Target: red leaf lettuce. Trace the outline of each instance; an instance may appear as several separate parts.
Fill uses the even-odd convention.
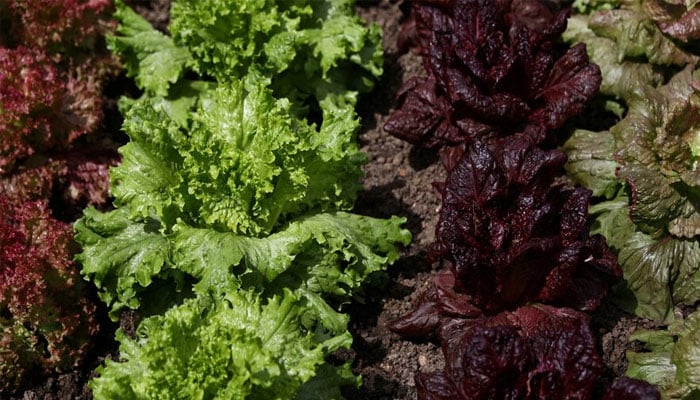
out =
[[[602,362],[597,352],[594,339],[586,315],[573,310],[540,305],[531,305],[498,314],[494,316],[462,320],[458,326],[454,324],[442,346],[446,361],[444,372],[417,374],[418,399],[430,400],[435,399],[543,399],[554,398],[589,399],[602,370]]]
[[[97,333],[96,306],[86,296],[84,284],[71,259],[76,250],[71,227],[50,217],[46,206],[39,201],[13,205],[0,195],[0,394],[9,393],[20,385],[32,373],[65,370],[79,363],[90,347],[90,339]]]
[[[415,32],[404,32],[402,37],[415,38],[428,76],[409,79],[399,91],[399,108],[391,115],[384,128],[388,133],[413,143],[420,143],[429,147],[452,146],[478,139],[491,138],[514,132],[522,132],[539,142],[543,141],[568,118],[581,112],[587,103],[596,94],[600,81],[598,66],[588,63],[584,45],[575,46],[562,54],[555,45],[566,28],[567,11],[552,12],[539,1],[498,2],[479,0],[465,0],[450,2],[431,0],[413,2],[413,20]]]
[[[12,202],[18,204],[27,200],[49,199],[53,196],[62,199],[58,210],[74,214],[87,204],[104,205],[107,200],[107,169],[117,161],[116,144],[104,137],[96,139],[103,122],[103,90],[107,80],[116,74],[117,61],[107,52],[103,36],[115,24],[108,18],[112,8],[112,1],[81,1],[32,0],[28,1],[0,0],[0,8],[3,39],[0,43],[0,187]]]
[[[457,280],[456,289],[469,296],[472,303],[485,310],[499,310],[532,301],[537,301],[584,310],[594,310],[607,292],[607,286],[621,276],[620,268],[601,236],[588,237],[585,228],[590,191],[582,188],[573,189],[554,184],[555,177],[561,176],[566,158],[560,151],[547,151],[536,147],[528,137],[518,135],[490,145],[475,141],[441,187],[443,204],[436,232],[436,242],[431,249],[432,259],[442,258],[449,262]]]

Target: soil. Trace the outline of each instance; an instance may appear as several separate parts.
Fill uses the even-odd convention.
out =
[[[417,148],[385,133],[382,128],[390,112],[396,104],[394,96],[404,77],[419,75],[422,70],[421,61],[414,53],[398,54],[396,41],[406,6],[403,0],[357,1],[356,10],[361,17],[382,27],[385,52],[385,73],[372,93],[361,98],[358,110],[364,124],[358,138],[369,161],[365,167],[364,188],[356,204],[355,213],[384,218],[397,214],[407,219],[406,227],[413,233],[413,242],[402,250],[402,257],[389,269],[385,287],[368,289],[365,303],[350,305],[347,310],[351,317],[350,329],[354,339],[353,348],[335,355],[340,361],[351,360],[354,372],[363,376],[361,388],[345,388],[344,394],[348,400],[416,399],[414,373],[440,370],[444,365],[442,353],[436,343],[406,341],[390,331],[387,323],[412,310],[421,295],[429,286],[439,266],[428,264],[425,256],[433,237],[441,202],[431,183],[444,180],[444,171],[434,152]],[[592,323],[605,364],[604,384],[623,374],[626,368],[625,351],[635,347],[628,339],[630,333],[639,326],[652,327],[651,323],[625,313],[607,303],[593,317]],[[97,349],[82,370],[73,371],[36,382],[33,387],[11,400],[50,399],[92,399],[86,384],[106,357],[115,358],[118,352],[112,337],[116,326],[107,323]],[[169,0],[133,0],[127,2],[159,29],[165,31],[169,20]],[[121,325],[128,332],[133,332],[135,324],[132,316],[126,315]],[[113,108],[110,112],[111,119],[105,129],[119,127]],[[121,93],[133,91],[133,86],[126,84]],[[120,93],[110,93],[112,106]],[[111,87],[125,82],[122,76]]]

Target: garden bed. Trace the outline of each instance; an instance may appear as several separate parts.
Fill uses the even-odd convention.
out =
[[[432,243],[441,201],[432,183],[445,180],[445,173],[434,151],[419,148],[386,134],[382,128],[391,110],[396,107],[395,94],[405,77],[418,75],[422,69],[420,57],[413,53],[399,54],[396,42],[406,6],[402,1],[359,1],[356,9],[359,15],[382,28],[385,53],[384,74],[373,92],[362,96],[358,106],[363,125],[359,137],[362,150],[368,157],[363,184],[364,188],[353,210],[359,214],[383,218],[395,215],[407,217],[406,227],[413,233],[413,242],[401,251],[401,257],[388,271],[389,278],[384,287],[368,288],[365,304],[351,304],[347,309],[351,316],[350,329],[353,336],[353,349],[334,355],[340,360],[352,360],[353,372],[363,375],[363,384],[359,389],[345,388],[344,395],[349,399],[416,399],[416,392],[413,377],[416,372],[433,372],[445,366],[440,349],[435,343],[406,340],[388,330],[388,323],[412,310],[421,295],[427,290],[440,265],[430,265],[426,260],[427,247]],[[626,368],[625,351],[633,348],[628,339],[631,332],[640,326],[652,327],[648,321],[623,312],[607,303],[593,315],[593,330],[605,364],[604,380],[601,385],[607,384],[615,377],[623,375]],[[86,385],[96,367],[106,358],[115,358],[118,353],[116,344],[112,339],[116,326],[105,323],[105,328],[84,369],[33,382],[33,387],[13,399],[88,399],[92,397]],[[125,93],[134,95],[135,88],[122,76],[109,83],[105,105],[107,111],[106,134],[118,138],[119,117],[115,106],[116,98]],[[164,29],[168,20],[168,1],[134,1],[128,2],[159,29]],[[135,322],[132,315],[126,313],[121,322],[122,328],[133,334]]]

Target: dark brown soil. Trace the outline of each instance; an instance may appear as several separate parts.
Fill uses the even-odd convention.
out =
[[[428,288],[437,267],[429,265],[424,256],[432,240],[441,202],[432,187],[433,182],[444,180],[444,172],[434,152],[419,149],[385,133],[382,127],[395,104],[394,94],[405,77],[421,74],[421,60],[414,54],[397,55],[396,41],[402,17],[403,0],[358,1],[357,11],[364,19],[378,24],[384,31],[385,74],[373,93],[362,98],[359,111],[363,121],[363,128],[359,135],[360,144],[370,160],[365,167],[364,190],[356,205],[355,212],[376,217],[403,216],[407,218],[406,226],[413,234],[413,243],[402,251],[402,258],[388,270],[389,280],[383,288],[368,288],[366,303],[349,306],[354,344],[351,350],[337,355],[340,359],[352,359],[354,372],[363,375],[363,384],[359,389],[347,388],[343,394],[350,400],[393,399],[416,399],[414,373],[440,370],[444,363],[439,347],[429,342],[405,341],[388,329],[388,323],[411,310],[422,293]],[[629,349],[628,336],[636,327],[650,325],[639,319],[623,313],[611,305],[606,305],[593,317],[593,328],[598,337],[606,367],[605,382],[624,373],[626,366],[625,351]],[[84,369],[52,377],[39,382],[31,389],[13,399],[62,399],[92,399],[86,383],[105,357],[116,357],[116,346],[112,340],[105,338]],[[169,18],[169,0],[133,0],[127,2],[159,28],[165,31]],[[133,322],[124,321],[124,328],[133,332]],[[108,336],[116,328],[108,326],[105,330]],[[119,126],[113,120],[108,126]]]

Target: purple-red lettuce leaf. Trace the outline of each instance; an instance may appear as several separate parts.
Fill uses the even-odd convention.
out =
[[[619,279],[621,273],[618,265],[601,236],[588,237],[586,230],[587,211],[590,192],[582,188],[569,188],[554,184],[554,179],[562,174],[566,156],[557,150],[547,151],[539,148],[526,136],[514,136],[489,145],[479,142],[472,144],[441,186],[443,204],[436,232],[436,241],[429,252],[433,260],[440,258],[448,261],[456,277],[456,290],[469,296],[474,305],[486,310],[498,310],[531,301],[537,301],[584,310],[594,310],[605,295],[609,284]]]
[[[533,7],[522,2],[458,1],[449,3],[425,0],[413,3],[412,15],[415,26],[415,34],[404,32],[405,36],[415,35],[428,77],[409,79],[399,93],[399,108],[392,113],[384,128],[390,134],[411,142],[433,147],[453,146],[479,139],[491,138],[514,132],[523,132],[539,142],[547,139],[553,129],[560,127],[566,119],[581,112],[598,89],[600,74],[597,66],[588,63],[585,46],[576,46],[563,53],[557,50],[556,42],[566,27],[567,11],[528,14]]]
[[[631,378],[623,376],[615,379],[612,384],[607,390],[602,400],[661,400],[661,395],[658,388],[654,385],[643,380]]]
[[[5,172],[12,169],[17,160],[31,156],[36,152],[68,141],[70,130],[60,129],[54,120],[61,112],[61,98],[65,90],[65,82],[59,79],[59,72],[44,53],[28,48],[20,47],[15,49],[0,48],[0,140],[0,172]]]
[[[685,42],[700,39],[700,6],[697,2],[690,0],[651,0],[643,2],[645,9],[652,19],[663,33],[678,41]]]
[[[69,150],[60,151],[32,159],[31,163],[25,163],[0,180],[0,191],[11,202],[15,204],[31,200],[51,200],[54,216],[64,220],[75,220],[84,208],[90,205],[102,208],[107,207],[110,199],[109,192],[109,168],[118,164],[119,158],[116,149],[106,146],[102,148],[97,148],[88,144],[74,147]]]
[[[103,35],[114,27],[114,23],[110,18],[113,8],[113,0],[1,0],[0,7],[4,4],[13,21],[9,29],[15,43],[47,51],[58,58],[71,57],[86,50],[93,50],[103,44]]]
[[[446,361],[445,370],[438,372],[416,374],[416,384],[419,400],[488,399],[539,399],[558,398],[591,399],[602,372],[602,364],[586,314],[567,308],[560,308],[539,304],[534,304],[488,316],[470,304],[467,297],[454,292],[454,275],[449,271],[435,277],[435,284],[423,297],[417,310],[392,324],[390,329],[405,336],[425,338],[435,333],[441,344]],[[653,384],[629,378],[615,380],[606,392],[604,399],[659,400],[659,393]]]
[[[434,284],[424,295],[414,311],[393,322],[389,328],[403,336],[418,337],[438,337],[448,364],[442,373],[419,374],[416,379],[420,399],[541,399],[565,392],[569,398],[589,399],[602,368],[585,312],[594,310],[607,293],[609,286],[620,278],[621,270],[601,235],[588,236],[586,229],[587,211],[590,192],[584,189],[571,189],[554,182],[562,173],[566,157],[558,150],[542,150],[527,136],[515,135],[486,144],[478,141],[472,143],[439,187],[443,196],[443,204],[437,230],[437,239],[430,252],[431,258],[446,260],[451,268],[435,277]],[[534,306],[522,306],[533,302],[541,304]]]
[[[0,196],[0,394],[8,394],[19,388],[31,374],[64,371],[77,365],[82,361],[90,347],[92,338],[98,331],[95,304],[86,297],[85,287],[72,258],[76,250],[70,226],[50,217],[46,205],[40,201],[27,202],[17,205]]]
[[[61,204],[52,204],[55,213],[62,213],[69,207],[71,215],[86,204],[103,205],[107,198],[106,168],[116,163],[116,147],[111,139],[98,135],[103,123],[103,90],[107,80],[116,74],[116,60],[107,52],[102,35],[112,27],[113,23],[109,18],[112,2],[107,0],[83,1],[30,0],[26,1],[6,0],[0,2],[3,29],[11,38],[2,41],[0,48],[0,188],[16,205],[26,200],[61,198]],[[92,148],[91,153],[85,151],[88,146]]]
[[[14,95],[3,93],[0,97],[0,104],[10,101],[17,102],[26,110],[22,114],[41,115],[50,120],[51,134],[59,138],[58,144],[64,145],[83,134],[93,132],[100,127],[102,116],[102,90],[107,79],[117,74],[117,61],[107,52],[104,35],[114,29],[116,23],[110,18],[114,3],[110,0],[67,0],[2,0],[0,5],[5,13],[5,28],[11,38],[1,43],[4,82],[0,85],[3,91],[14,91]],[[37,104],[38,96],[45,96],[46,102]],[[21,90],[29,86],[32,90]]]
[[[33,49],[19,47],[15,49],[0,48],[0,187],[9,200],[16,204],[31,200],[48,200],[54,196],[60,200],[55,211],[75,214],[88,204],[104,206],[108,198],[108,167],[117,163],[116,145],[110,139],[76,141],[80,137],[89,133],[95,133],[102,123],[102,88],[104,75],[95,71],[98,67],[82,63],[69,71],[64,70],[44,53]]]
[[[535,304],[494,315],[462,320],[446,333],[441,346],[446,360],[445,370],[439,372],[417,374],[416,379],[419,400],[457,399],[479,400],[484,399],[545,399],[552,398],[589,399],[602,371],[602,360],[598,354],[587,316],[574,310]]]
[[[108,167],[117,163],[117,155],[111,139],[94,135],[103,125],[103,89],[108,78],[116,74],[116,61],[107,53],[102,34],[110,28],[111,0],[0,0],[0,135],[0,397],[6,398],[32,378],[77,368],[91,348],[91,340],[98,330],[96,309],[73,261],[77,249],[70,224],[57,220],[72,220],[86,204],[104,206],[108,198]]]
[[[437,274],[433,279],[432,284],[420,299],[414,311],[391,322],[390,329],[406,337],[420,338],[431,337],[447,337],[442,331],[449,331],[454,324],[459,325],[460,321],[466,318],[475,318],[482,315],[483,311],[471,303],[471,298],[467,295],[455,291],[455,277],[452,272],[448,271]]]

